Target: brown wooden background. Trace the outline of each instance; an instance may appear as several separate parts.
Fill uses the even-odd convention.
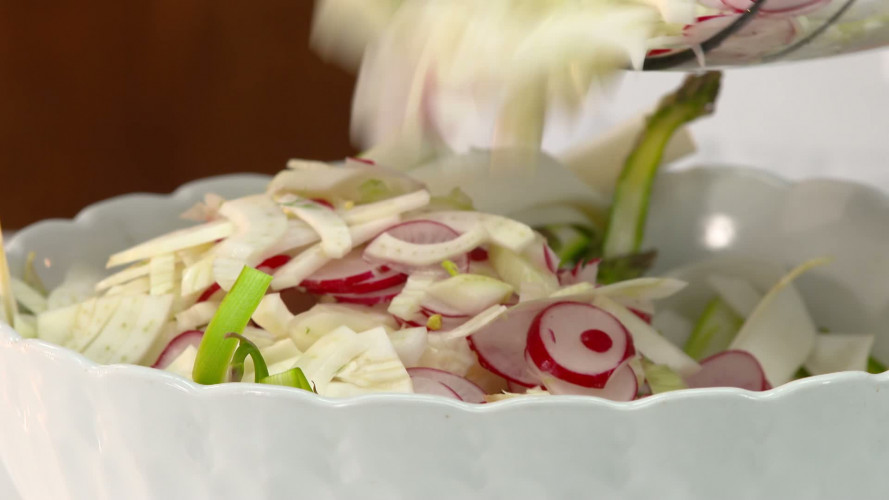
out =
[[[290,156],[331,159],[350,154],[347,128],[352,78],[346,72],[323,63],[307,47],[312,0],[88,0],[0,0],[0,216],[5,228],[15,228],[48,217],[70,217],[86,204],[118,194],[133,191],[167,192],[188,180],[218,173],[239,171],[276,172]]]

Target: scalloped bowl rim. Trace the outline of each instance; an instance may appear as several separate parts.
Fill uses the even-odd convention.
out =
[[[235,398],[247,395],[267,396],[329,408],[374,405],[395,402],[411,405],[435,405],[469,413],[494,413],[528,407],[557,407],[586,408],[595,407],[623,411],[642,411],[665,402],[706,399],[719,396],[766,402],[782,399],[796,392],[828,384],[860,381],[874,383],[889,389],[889,373],[843,372],[814,376],[792,381],[766,391],[757,392],[734,388],[705,388],[687,389],[659,394],[628,402],[617,402],[594,397],[557,395],[519,397],[486,404],[473,404],[430,395],[386,393],[362,395],[342,398],[331,398],[283,387],[249,383],[233,383],[205,386],[165,371],[143,366],[126,364],[100,365],[79,353],[43,340],[22,338],[12,327],[0,321],[0,349],[33,349],[39,356],[55,358],[77,367],[94,379],[123,376],[155,382],[164,385],[168,389],[187,393],[200,398]],[[44,225],[60,222],[76,225],[86,225],[107,205],[142,196],[157,199],[173,199],[190,197],[194,191],[203,192],[202,185],[226,180],[251,179],[269,179],[267,175],[251,173],[237,173],[208,177],[185,183],[169,194],[136,192],[112,197],[87,206],[71,219],[57,218],[40,221],[16,232],[7,246],[14,250],[22,236],[41,229]],[[814,178],[793,182],[763,169],[733,166],[714,167],[695,167],[659,174],[663,176],[693,175],[697,173],[714,173],[727,176],[742,176],[787,189],[813,183],[827,183],[847,185],[879,195],[885,205],[889,206],[889,196],[879,189],[856,182],[829,178]]]

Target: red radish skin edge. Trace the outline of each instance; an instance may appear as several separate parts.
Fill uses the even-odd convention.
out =
[[[414,393],[419,394],[423,394],[435,396],[439,396],[460,401],[462,401],[457,393],[452,389],[443,383],[426,377],[411,377]]]
[[[539,313],[534,319],[528,331],[526,353],[531,360],[538,369],[566,382],[579,386],[600,389],[604,388],[611,376],[624,362],[635,354],[635,349],[632,341],[632,337],[620,321],[609,313],[592,305],[579,302],[567,301],[561,301],[550,305]],[[609,369],[596,374],[579,373],[561,366],[548,350],[543,341],[542,335],[548,334],[541,331],[541,323],[543,318],[549,310],[558,307],[563,307],[568,304],[573,304],[587,308],[592,308],[605,315],[610,317],[620,326],[621,330],[626,339],[626,346],[624,352],[616,365]],[[591,331],[599,331],[590,329],[583,331],[582,336]],[[601,352],[596,350],[589,349],[593,352]]]
[[[485,397],[485,392],[477,385],[464,377],[439,369],[424,367],[415,367],[406,369],[413,381],[417,378],[427,378],[442,383],[456,393],[461,400],[467,402],[481,404],[486,402]]]
[[[155,362],[151,367],[158,369],[164,369],[172,363],[180,354],[186,350],[189,345],[198,347],[201,341],[204,332],[197,330],[188,330],[174,337],[165,347]]]
[[[685,380],[690,388],[733,387],[753,391],[764,391],[772,388],[759,361],[749,352],[741,350],[726,350],[701,360],[700,364],[703,369]],[[736,363],[731,368],[742,368],[750,371],[739,373],[729,373],[726,369],[725,363]],[[727,383],[725,380],[735,378]]]
[[[369,306],[391,301],[401,291],[402,287],[398,286],[381,290],[373,293],[361,294],[330,294],[337,302],[364,305]]]

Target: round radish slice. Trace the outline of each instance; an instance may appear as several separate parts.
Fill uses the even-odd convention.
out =
[[[521,303],[510,309],[498,319],[478,331],[469,337],[470,346],[477,354],[481,365],[496,374],[512,382],[528,387],[539,385],[539,380],[530,370],[525,358],[525,351],[527,344],[527,333],[536,316],[553,302],[551,301],[534,301]]]
[[[451,399],[460,400],[460,398],[456,392],[446,385],[439,381],[423,377],[413,377],[412,375],[411,379],[413,387],[414,393],[441,396]]]
[[[635,353],[631,336],[622,323],[609,313],[595,306],[578,302],[559,302],[549,306],[537,316],[528,331],[527,350],[530,359],[539,370],[576,385],[600,389],[604,388],[612,374],[621,364]]]
[[[760,13],[772,16],[784,16],[793,17],[808,14],[821,8],[829,4],[831,0],[767,0],[760,9]],[[746,11],[754,5],[753,0],[722,0],[722,3],[727,7],[739,12]]]
[[[269,258],[260,263],[257,267],[257,269],[267,273],[272,272],[276,270],[286,264],[291,260],[291,257],[287,255],[276,255]]]
[[[189,330],[178,335],[171,340],[165,347],[156,361],[151,368],[164,369],[168,366],[183,352],[190,346],[198,348],[204,332],[196,330]]]
[[[370,306],[390,302],[402,290],[403,286],[395,286],[369,293],[347,294],[330,294],[338,302],[365,305]]]
[[[689,377],[686,381],[689,388],[722,387],[734,387],[754,391],[760,391],[767,390],[771,387],[758,360],[751,354],[746,351],[738,350],[727,350],[709,357],[701,361],[701,370]]]
[[[354,293],[349,289],[351,285],[374,278],[377,266],[366,262],[362,257],[362,251],[354,250],[342,258],[330,262],[301,282],[300,286],[316,293]]]
[[[214,284],[208,287],[199,297],[195,302],[202,302],[210,300],[216,293],[221,291],[221,287],[218,283],[214,283]]]
[[[572,395],[595,396],[614,401],[631,401],[636,398],[638,391],[638,380],[634,371],[628,364],[624,363],[615,371],[603,388],[593,388],[572,384],[548,374],[540,373],[546,389],[553,395]]]
[[[460,233],[443,223],[427,220],[413,220],[396,225],[384,232],[390,236],[402,241],[419,245],[443,243],[458,238]],[[459,272],[464,273],[468,271],[469,257],[468,254],[450,259],[456,265]],[[415,267],[391,262],[378,262],[388,266],[397,271],[409,273],[417,269]],[[365,254],[364,258],[372,262],[376,260]]]
[[[422,378],[433,380],[442,383],[456,393],[459,399],[472,403],[485,403],[485,392],[476,384],[465,378],[446,371],[433,368],[421,367],[407,368],[407,371],[413,381]]]
[[[797,34],[797,28],[793,21],[788,19],[764,18],[758,18],[752,20],[731,37],[726,40],[717,48],[711,51],[707,55],[708,62],[717,64],[744,61],[755,59],[782,48],[792,42]],[[740,15],[718,15],[698,18],[696,23],[685,27],[683,34],[688,44],[700,44],[725,28],[735,21]]]

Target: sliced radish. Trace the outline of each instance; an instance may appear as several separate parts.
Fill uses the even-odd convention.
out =
[[[300,286],[317,293],[350,293],[349,286],[375,277],[375,271],[379,267],[367,262],[363,259],[361,250],[354,250],[342,258],[330,262],[301,282]]]
[[[330,295],[339,303],[357,304],[370,306],[389,302],[400,293],[403,287],[400,285],[368,293],[356,294],[334,294]]]
[[[714,63],[736,62],[755,59],[790,44],[797,37],[798,30],[794,20],[758,17],[754,19],[725,41],[717,48],[709,52],[706,56]],[[737,20],[740,14],[699,17],[695,24],[686,26],[683,34],[687,43],[694,45],[702,43]]]
[[[598,268],[600,259],[595,259],[585,262],[584,261],[578,262],[572,269],[562,269],[557,271],[560,285],[565,286],[580,283],[587,283],[595,285],[598,273]]]
[[[811,13],[829,4],[832,0],[767,0],[760,9],[760,14],[767,14],[773,17],[795,17]],[[746,11],[754,5],[753,0],[721,0],[724,5],[739,12]]]
[[[604,388],[612,374],[623,362],[635,353],[632,338],[622,323],[609,313],[595,306],[578,302],[558,302],[549,306],[536,316],[528,332],[527,353],[538,369],[572,384],[599,389]]]
[[[197,302],[204,302],[210,300],[216,293],[221,291],[221,286],[217,283],[215,283],[209,287],[198,297]]]
[[[167,345],[151,368],[164,369],[178,357],[183,352],[190,346],[196,348],[199,346],[203,335],[203,331],[191,330],[182,333],[173,338]]]
[[[547,373],[539,373],[545,389],[554,395],[571,395],[594,396],[614,401],[631,401],[635,399],[639,390],[637,375],[628,363],[624,363],[615,371],[603,388],[593,388],[572,384]]]
[[[495,321],[476,332],[468,338],[471,346],[478,356],[480,364],[489,370],[512,382],[529,387],[539,384],[539,379],[531,372],[525,359],[525,351],[527,343],[527,333],[536,316],[554,302],[550,301],[534,301],[521,303],[507,311]]]
[[[686,379],[689,388],[722,387],[734,387],[754,391],[763,391],[771,387],[759,362],[753,355],[746,351],[738,350],[728,350],[714,355],[701,361],[701,370]]]
[[[258,263],[257,269],[264,272],[271,272],[276,270],[286,264],[291,260],[291,257],[287,255],[275,255],[266,259],[259,264]]]
[[[407,370],[411,377],[412,381],[422,378],[433,380],[443,384],[453,391],[457,396],[461,400],[472,403],[485,403],[485,392],[476,384],[465,378],[446,371],[433,368],[419,367],[414,367]]]
[[[456,392],[446,385],[439,381],[424,377],[413,377],[412,375],[411,380],[413,387],[414,393],[438,396],[442,396],[451,399],[460,400],[460,398]]]
[[[421,308],[421,312],[423,316],[423,321],[426,321],[423,326],[429,326],[428,319],[436,315],[441,316],[441,327],[431,331],[438,333],[450,331],[466,322],[471,317],[467,316],[450,316]]]

